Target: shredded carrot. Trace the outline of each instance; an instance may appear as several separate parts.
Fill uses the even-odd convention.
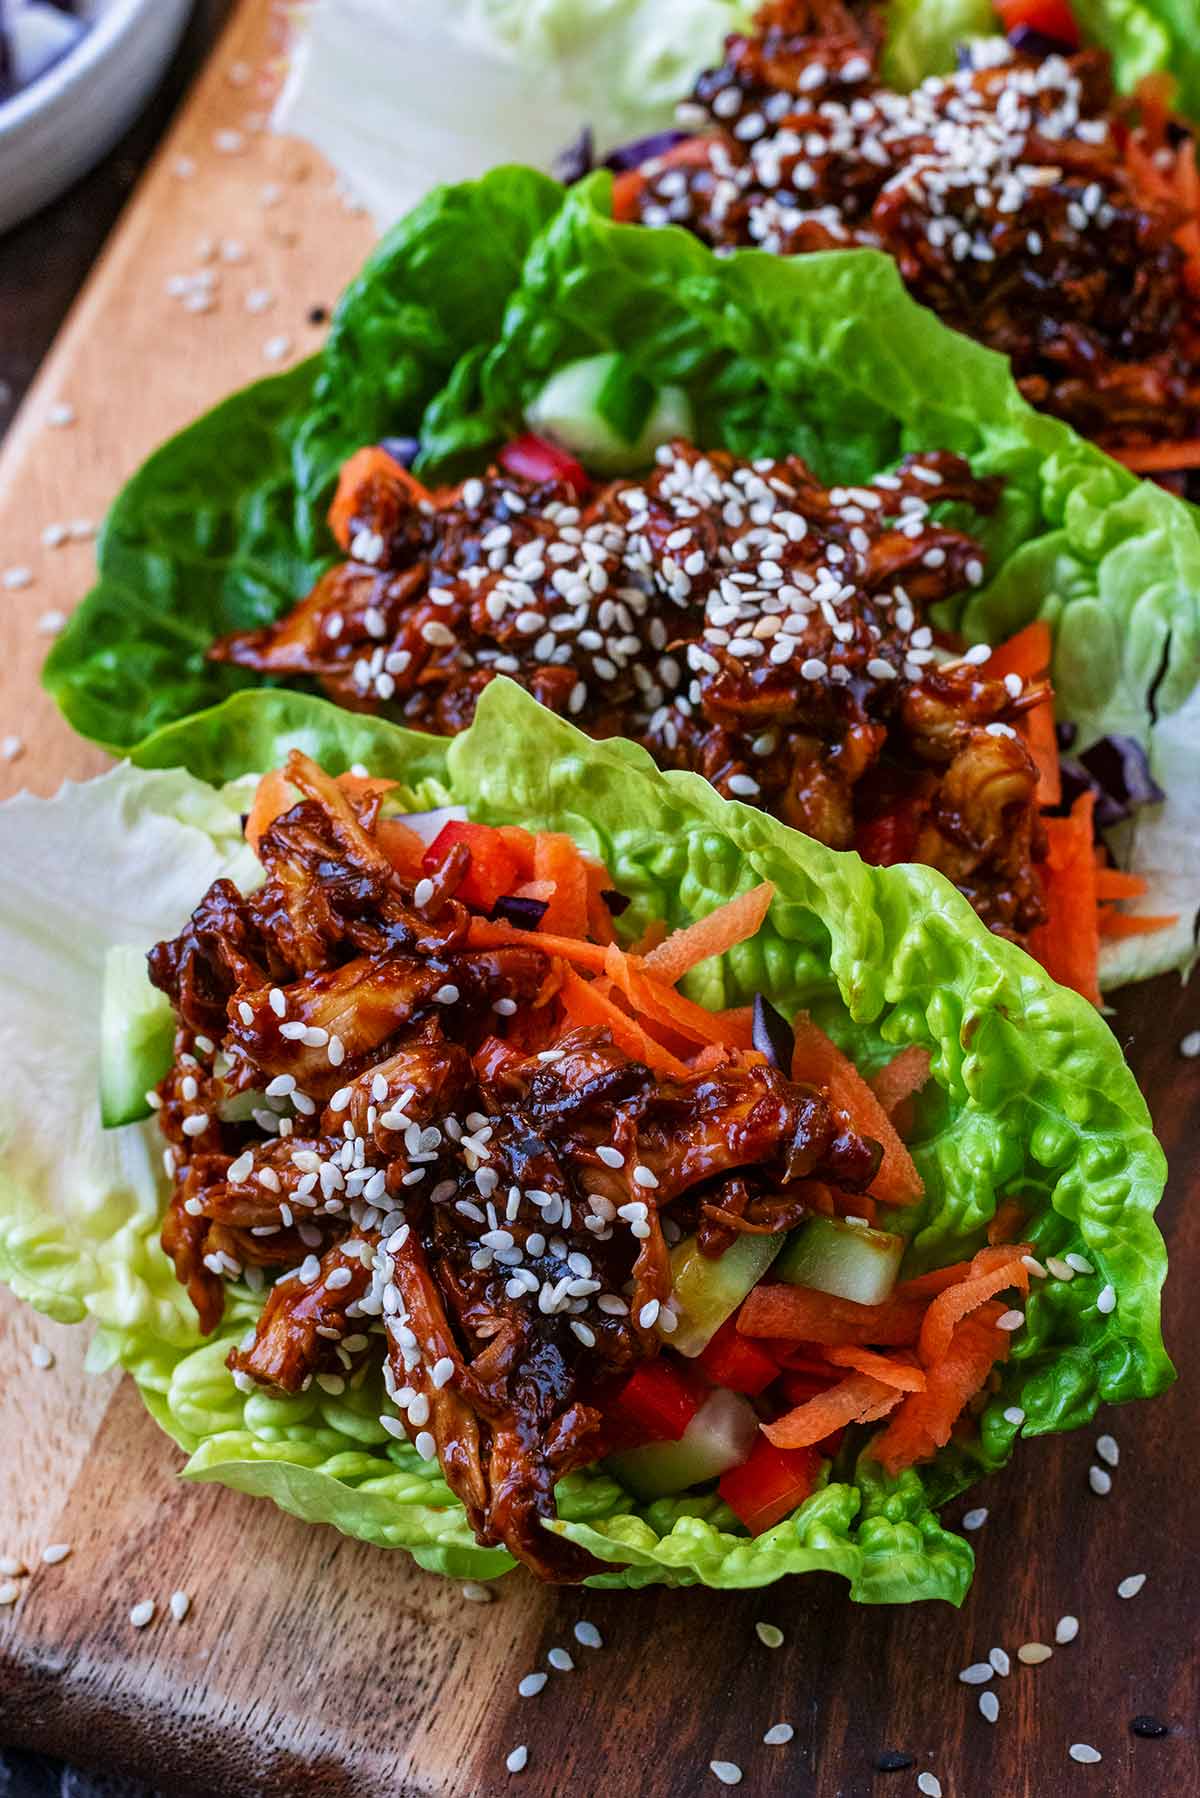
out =
[[[852,1063],[806,1013],[800,1013],[794,1024],[795,1045],[792,1078],[825,1088],[835,1108],[845,1113],[856,1131],[881,1143],[884,1154],[870,1191],[884,1204],[903,1205],[914,1203],[923,1195],[923,1183],[907,1150],[882,1104]]]
[[[1053,644],[1049,624],[1038,618],[1018,631],[1004,642],[995,646],[981,671],[989,680],[1003,680],[1007,674],[1016,674],[1025,684],[1037,681],[1046,676],[1051,663]]]
[[[932,1455],[949,1441],[954,1425],[969,1400],[982,1388],[996,1363],[1007,1358],[1011,1338],[996,1327],[1004,1306],[991,1301],[957,1323],[938,1363],[928,1368],[925,1391],[907,1396],[888,1425],[870,1444],[870,1452],[892,1476]]]
[[[515,888],[514,897],[531,899],[548,904],[553,894],[555,884],[551,881],[539,880],[530,880]]]
[[[588,858],[584,858],[587,887],[587,898],[586,902],[588,934],[593,941],[606,945],[615,940],[611,912],[603,894],[610,889],[609,877],[604,867]]]
[[[666,940],[668,932],[665,920],[652,918],[647,925],[640,938],[630,946],[628,952],[646,958]]]
[[[256,852],[262,837],[275,819],[290,809],[296,801],[296,790],[281,770],[272,770],[260,778],[250,810],[247,816],[244,833],[247,841]]]
[[[909,1346],[917,1341],[925,1308],[924,1301],[892,1298],[879,1306],[867,1306],[809,1288],[780,1283],[759,1285],[751,1290],[738,1313],[737,1328],[744,1334],[831,1345]]]
[[[564,1011],[570,1025],[599,1027],[609,1031],[614,1042],[634,1059],[671,1078],[689,1077],[690,1069],[655,1040],[611,1000],[598,991],[595,983],[585,981],[572,969],[566,969],[560,991]]]
[[[413,503],[428,502],[432,497],[428,490],[380,446],[367,446],[354,453],[342,466],[335,495],[328,517],[333,535],[343,550],[349,552],[351,524],[357,508],[361,488],[372,479],[383,478],[404,490]]]
[[[1107,905],[1099,908],[1099,934],[1102,939],[1119,940],[1152,933],[1177,923],[1179,914],[1159,915],[1122,913]]]
[[[645,971],[657,980],[673,986],[693,967],[710,957],[723,954],[738,943],[756,934],[766,916],[774,894],[774,886],[765,882],[730,900],[700,920],[674,932],[658,947],[645,956]]]
[[[1144,895],[1148,889],[1148,884],[1144,877],[1098,864],[1095,881],[1097,899],[1103,901],[1139,897]]]
[[[607,948],[605,971],[638,1013],[655,1024],[663,1025],[683,1038],[701,1044],[719,1044],[729,1048],[751,1048],[751,1030],[735,1023],[728,1014],[711,1012],[689,1000],[661,981],[648,976],[642,968],[614,944]]]
[[[1048,919],[1030,933],[1029,948],[1055,980],[1072,987],[1095,1004],[1100,1004],[1098,976],[1099,932],[1096,893],[1096,868],[1093,853],[1093,795],[1086,791],[1075,800],[1068,817],[1044,819],[1049,852],[1041,867]]]
[[[798,1448],[817,1443],[849,1423],[874,1421],[890,1412],[900,1403],[901,1395],[894,1387],[863,1373],[852,1373],[847,1379],[808,1400],[774,1422],[761,1425],[762,1433],[778,1448]]]
[[[563,833],[542,832],[536,836],[534,844],[534,879],[552,883],[554,891],[542,924],[547,933],[582,939],[587,937],[588,895],[586,869],[580,852],[570,837]]]
[[[909,1045],[900,1051],[894,1058],[871,1077],[869,1085],[886,1112],[891,1116],[902,1102],[922,1090],[929,1080],[931,1071],[931,1056],[928,1050],[915,1045]]]
[[[422,875],[426,843],[399,817],[379,819],[375,827],[375,839],[382,853],[402,877],[415,885]]]
[[[693,1075],[708,1073],[724,1065],[730,1058],[730,1051],[722,1044],[714,1043],[702,1047],[691,1059],[690,1067]]]
[[[398,783],[393,780],[362,775],[347,771],[336,777],[336,784],[353,800],[369,799],[392,790]]]
[[[915,1276],[899,1283],[893,1288],[892,1301],[924,1299],[935,1297],[949,1288],[963,1281],[971,1275],[972,1265],[971,1261],[962,1261]]]
[[[969,1275],[934,1298],[923,1320],[918,1341],[918,1351],[922,1364],[928,1369],[945,1355],[959,1321],[1001,1291],[1014,1286],[1024,1293],[1028,1291],[1029,1273],[1022,1258],[1032,1252],[1028,1244],[984,1248],[973,1258]]]
[[[831,1345],[827,1350],[826,1358],[833,1365],[847,1367],[870,1376],[886,1384],[907,1392],[923,1391],[926,1384],[925,1372],[910,1361],[882,1355],[869,1350],[847,1345]]]
[[[1108,453],[1133,473],[1148,473],[1182,471],[1200,467],[1200,439],[1186,439],[1169,443],[1110,448]]]
[[[987,1233],[988,1244],[993,1246],[1010,1244],[1023,1235],[1028,1219],[1026,1209],[1015,1197],[1005,1197],[1000,1203],[988,1226]]]
[[[638,217],[638,203],[647,182],[647,177],[641,168],[636,168],[617,175],[613,185],[612,206],[612,218],[618,222],[632,222]],[[712,142],[705,137],[692,137],[683,140],[654,159],[659,167],[698,166],[708,161]]]
[[[1062,777],[1052,697],[1049,697],[1023,714],[1017,722],[1018,733],[1028,750],[1038,772],[1036,799],[1041,807],[1057,806],[1062,801]]]
[[[473,915],[468,926],[467,945],[475,950],[514,946],[538,949],[549,955],[557,955],[577,966],[596,973],[605,972],[605,946],[540,931],[530,932],[499,920],[489,920]]]

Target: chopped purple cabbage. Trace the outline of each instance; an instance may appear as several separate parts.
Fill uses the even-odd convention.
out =
[[[1077,756],[1064,757],[1061,761],[1064,803],[1069,805],[1084,792],[1091,792],[1095,799],[1094,822],[1098,830],[1104,830],[1129,818],[1139,806],[1163,802],[1167,796],[1151,775],[1146,751],[1136,739],[1122,735],[1111,735],[1100,739]]]
[[[616,172],[621,172],[634,169],[669,150],[692,134],[680,129],[667,129],[635,140],[614,150],[603,159],[603,166]]]
[[[752,1044],[771,1064],[790,1076],[795,1043],[793,1029],[784,1016],[760,993],[754,998],[752,1024]]]
[[[406,469],[411,467],[420,451],[420,440],[412,436],[385,437],[379,441],[379,447],[393,459]]]
[[[519,929],[530,931],[536,930],[548,908],[548,901],[514,895],[505,895],[497,899],[489,915],[492,920],[506,922]]]
[[[552,172],[556,179],[569,186],[582,179],[595,167],[593,134],[590,126],[584,125],[577,137],[556,156],[552,165]]]
[[[1053,55],[1072,56],[1075,47],[1069,43],[1042,32],[1031,26],[1022,24],[1014,27],[1008,34],[1008,40],[1013,48],[1026,55],[1043,58]]]
[[[601,895],[611,915],[615,917],[621,916],[629,906],[631,902],[630,897],[618,891],[610,889],[603,889]]]

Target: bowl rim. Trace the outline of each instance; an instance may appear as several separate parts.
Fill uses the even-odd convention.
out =
[[[141,17],[155,6],[155,0],[110,0],[77,42],[66,54],[20,92],[0,104],[0,140],[15,134],[33,118],[78,88],[117,50]]]

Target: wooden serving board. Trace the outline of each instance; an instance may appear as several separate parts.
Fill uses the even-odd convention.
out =
[[[677,1798],[720,1790],[709,1761],[738,1763],[747,1793],[826,1797],[915,1792],[918,1771],[935,1771],[948,1798],[1120,1798],[1200,1790],[1196,1637],[1200,1525],[1200,1414],[1186,1382],[1158,1402],[1107,1417],[1123,1455],[1108,1499],[1088,1491],[1094,1432],[1023,1445],[1013,1466],[967,1501],[989,1505],[975,1587],[960,1615],[938,1606],[875,1612],[852,1607],[832,1576],[792,1581],[757,1594],[549,1592],[514,1574],[484,1607],[396,1555],[359,1545],[227,1490],[178,1483],[179,1454],[148,1418],[130,1382],[83,1374],[84,1333],[50,1324],[0,1298],[0,1551],[36,1567],[15,1607],[0,1610],[0,1740],[139,1775],[166,1793],[208,1798],[468,1798],[501,1792]],[[44,526],[100,516],[117,487],[154,443],[233,387],[270,368],[263,345],[282,335],[300,355],[320,341],[309,310],[328,303],[369,246],[369,226],[340,203],[328,169],[304,146],[245,130],[245,116],[264,103],[235,65],[261,66],[269,50],[267,6],[244,4],[47,361],[0,461],[0,567],[29,566],[33,584],[1,591],[0,736],[20,735],[24,753],[0,768],[4,792],[24,783],[42,793],[101,768],[103,757],[71,736],[36,683],[48,640],[37,621],[76,603],[92,576],[88,542],[43,547]],[[1176,1272],[1167,1294],[1168,1339],[1184,1372],[1200,1368],[1200,1325],[1188,1278],[1200,1265],[1200,1061],[1183,1061],[1176,1045],[1197,1023],[1197,997],[1169,979],[1122,1000],[1115,1017],[1177,1170],[1162,1213]],[[995,1681],[1001,1721],[989,1727],[956,1673],[998,1644],[1015,1657],[1012,1677]],[[165,290],[170,277],[205,267],[219,271],[214,311],[190,314]],[[1063,1612],[1080,1617],[1080,1638],[1042,1667],[1017,1667],[1016,1647],[1052,1636]],[[531,1700],[517,1697],[516,1682],[561,1644],[577,1661]],[[1165,1741],[1135,1739],[1127,1724],[1149,1711],[1173,1726]],[[202,239],[245,245],[246,261],[201,261]],[[585,1617],[601,1628],[602,1650],[576,1646],[571,1627]],[[887,1747],[913,1756],[911,1769],[876,1773],[875,1758]],[[1142,1571],[1147,1589],[1127,1604],[1115,1597],[1117,1580]],[[1074,1765],[1067,1746],[1084,1740],[1104,1753],[1100,1766]],[[131,1627],[129,1608],[150,1597],[159,1609],[148,1629]],[[773,1652],[757,1640],[755,1621],[778,1624],[787,1639]],[[764,1747],[762,1733],[778,1721],[795,1726],[789,1746]],[[169,1594],[184,1589],[193,1607],[181,1625],[166,1614]],[[259,287],[276,295],[269,311],[248,313],[244,298]],[[45,1544],[70,1543],[69,1558],[48,1567],[38,1557]],[[509,1776],[504,1757],[523,1742],[528,1769]],[[56,429],[47,422],[55,405],[73,406],[76,422]],[[244,131],[241,149],[217,151],[217,132]],[[35,1344],[54,1352],[53,1368],[34,1366]]]

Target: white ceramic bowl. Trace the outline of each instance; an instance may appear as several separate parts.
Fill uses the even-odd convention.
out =
[[[0,232],[56,197],[112,147],[139,111],[160,78],[176,46],[190,10],[191,0],[95,0],[92,25],[80,40],[58,63],[18,94],[0,104]]]

